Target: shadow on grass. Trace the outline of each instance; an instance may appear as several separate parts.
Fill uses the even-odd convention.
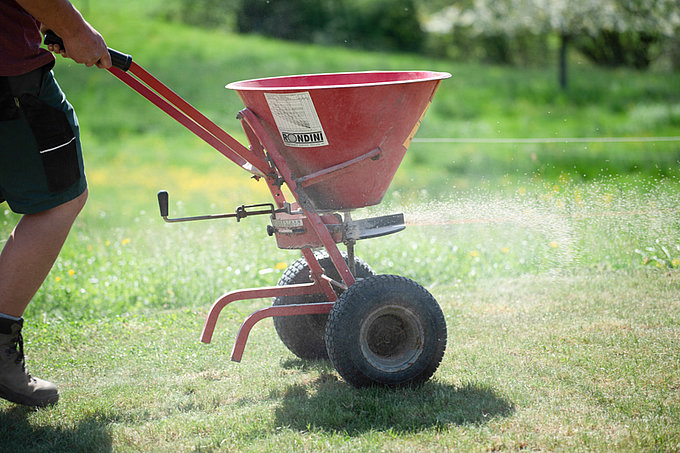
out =
[[[14,405],[10,407],[0,408],[0,451],[15,452],[112,452],[112,442],[108,428],[110,421],[106,417],[95,414],[82,420],[77,421],[75,425],[71,426],[60,420],[55,420],[54,424],[44,425],[31,420],[31,414],[41,410]]]
[[[481,425],[496,417],[506,417],[514,413],[514,404],[496,393],[493,389],[473,383],[457,386],[432,380],[420,386],[391,389],[379,387],[356,389],[339,379],[327,362],[307,362],[294,360],[284,363],[284,367],[319,372],[318,377],[314,381],[289,386],[277,396],[282,402],[275,412],[277,426],[300,430],[318,429],[355,435],[370,431],[416,432],[434,428],[444,428],[448,425]]]

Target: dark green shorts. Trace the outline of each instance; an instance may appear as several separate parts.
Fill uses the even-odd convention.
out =
[[[28,214],[40,212],[60,205],[81,195],[87,187],[84,171],[78,121],[72,106],[68,103],[51,70],[52,64],[24,75],[16,77],[0,77],[0,203],[5,199],[15,213]]]

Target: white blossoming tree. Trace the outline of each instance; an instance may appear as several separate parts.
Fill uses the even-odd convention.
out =
[[[430,16],[424,25],[429,32],[446,33],[456,27],[466,27],[477,35],[513,36],[527,32],[537,34],[556,33],[560,38],[560,64],[559,75],[560,83],[563,88],[567,86],[567,47],[572,38],[583,34],[594,36],[603,31],[624,32],[650,32],[667,37],[676,36],[680,28],[680,0],[470,0],[466,1],[452,1],[449,6]]]

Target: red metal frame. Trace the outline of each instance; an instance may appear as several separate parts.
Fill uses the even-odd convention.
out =
[[[278,149],[277,145],[271,138],[253,112],[248,109],[241,110],[242,121],[245,121],[259,139],[264,147],[269,153],[271,159],[287,185],[300,205],[304,213],[311,222],[312,227],[328,252],[330,257],[346,286],[351,286],[356,282],[341,254],[335,242],[320,216],[314,209],[312,202],[308,200],[302,188],[298,186],[297,182],[293,177],[289,168]]]
[[[302,188],[308,180],[303,180],[298,184],[278,149],[277,145],[269,136],[261,122],[253,112],[246,108],[238,114],[251,147],[246,148],[157,79],[133,62],[128,72],[114,68],[108,69],[111,73],[232,161],[258,177],[264,177],[277,206],[281,209],[286,202],[281,186],[281,179],[287,184],[311,225],[314,232],[327,251],[346,287],[353,285],[355,280],[327,227]],[[300,251],[309,265],[313,282],[306,284],[244,289],[227,293],[214,302],[205,321],[201,337],[201,342],[210,343],[220,313],[225,306],[235,301],[262,298],[299,296],[323,293],[329,302],[266,307],[251,314],[241,325],[232,352],[232,360],[240,362],[250,330],[257,322],[268,317],[319,314],[329,314],[337,298],[332,286],[311,249],[307,248]],[[325,173],[341,171],[343,166],[337,166],[312,177],[324,177]],[[368,158],[378,153],[379,149],[370,152],[361,158]],[[274,168],[269,164],[265,150],[266,148]]]
[[[218,317],[222,309],[230,303],[235,301],[261,298],[295,296],[318,294],[322,289],[322,283],[310,283],[304,284],[239,290],[225,294],[214,303],[205,322],[201,336],[201,342],[210,343]],[[231,359],[237,362],[241,360],[250,331],[257,322],[268,317],[319,314],[328,314],[336,301],[319,303],[278,306],[273,306],[258,310],[245,319],[239,331],[232,352]]]

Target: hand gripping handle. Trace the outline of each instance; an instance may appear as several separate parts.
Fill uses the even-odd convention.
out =
[[[127,71],[130,67],[132,63],[132,56],[122,53],[110,48],[107,48],[111,58],[113,67],[115,67],[123,71]],[[51,30],[45,32],[44,45],[50,45],[54,44],[59,45],[62,50],[66,50],[62,39]]]

